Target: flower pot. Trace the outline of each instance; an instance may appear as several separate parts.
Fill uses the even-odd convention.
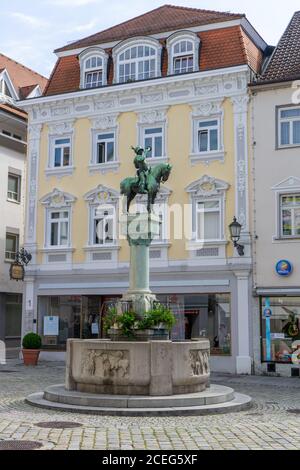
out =
[[[25,366],[35,366],[37,365],[40,352],[40,350],[32,349],[22,349],[22,351],[24,363]]]

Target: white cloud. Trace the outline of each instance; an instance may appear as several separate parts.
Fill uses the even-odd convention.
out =
[[[49,24],[44,20],[40,18],[30,15],[25,14],[18,12],[14,12],[10,13],[11,16],[12,17],[29,26],[37,28],[42,27],[44,27]]]

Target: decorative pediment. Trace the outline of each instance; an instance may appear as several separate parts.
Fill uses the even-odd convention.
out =
[[[9,75],[9,74],[5,68],[0,74],[0,82],[4,81],[7,90],[9,94],[6,93],[3,95],[4,99],[5,101],[5,99],[9,101],[9,99],[13,100],[17,100],[20,98],[19,97],[15,88]],[[0,95],[2,95],[1,90],[1,86],[0,89]]]
[[[223,193],[229,189],[230,185],[226,182],[207,175],[204,175],[199,179],[189,185],[185,190],[189,193],[194,197],[200,196],[203,197],[207,197],[219,195]]]
[[[164,108],[158,109],[153,109],[142,112],[138,114],[138,122],[141,124],[153,124],[166,121],[167,115],[167,109],[165,106]]]
[[[97,130],[104,130],[114,128],[118,125],[117,124],[118,113],[113,113],[115,114],[108,114],[100,116],[95,118],[95,117],[90,118],[92,126],[92,129]]]
[[[212,100],[210,101],[204,101],[193,105],[193,109],[192,114],[195,117],[207,117],[213,115],[221,114],[223,110],[222,107],[222,101],[224,100]]]
[[[299,190],[300,188],[300,178],[292,176],[290,176],[276,185],[271,188],[274,190],[291,190],[289,189],[295,190],[293,189]]]
[[[120,196],[119,192],[113,189],[100,184],[98,187],[90,191],[84,196],[85,200],[91,204],[112,204],[119,200]]]
[[[77,199],[76,197],[68,193],[62,191],[56,188],[50,193],[49,193],[43,197],[40,201],[42,204],[47,206],[51,208],[57,208],[57,209],[61,208],[68,207],[76,201]]]
[[[68,133],[72,133],[74,130],[74,124],[75,120],[70,120],[68,121],[56,122],[52,124],[49,124],[49,134],[52,135],[62,135]]]

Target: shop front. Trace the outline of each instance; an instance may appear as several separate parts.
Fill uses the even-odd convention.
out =
[[[300,296],[294,296],[281,294],[277,296],[274,292],[271,296],[265,295],[259,297],[261,337],[261,362],[268,373],[279,373],[283,375],[294,376],[299,376],[300,367]]]
[[[65,351],[67,338],[96,339],[106,337],[103,328],[103,322],[108,308],[118,297],[100,296],[89,296],[71,295],[69,296],[39,296],[38,301],[38,312],[37,329],[42,338],[42,346],[44,350]],[[185,340],[202,337],[206,337],[211,341],[211,355],[231,355],[231,326],[230,293],[224,293],[220,294],[186,294],[176,295],[172,294],[158,295],[158,300],[171,308],[177,319],[176,325],[171,333],[172,340]]]

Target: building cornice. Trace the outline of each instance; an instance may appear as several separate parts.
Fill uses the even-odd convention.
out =
[[[250,70],[247,65],[233,67],[183,75],[179,75],[126,84],[122,84],[100,88],[78,91],[66,94],[36,98],[19,102],[19,106],[26,110],[29,114],[31,123],[45,123],[77,118],[96,116],[118,112],[140,111],[159,106],[168,106],[177,104],[198,102],[204,100],[213,99],[213,100],[243,95],[247,94],[247,85],[249,78]]]

